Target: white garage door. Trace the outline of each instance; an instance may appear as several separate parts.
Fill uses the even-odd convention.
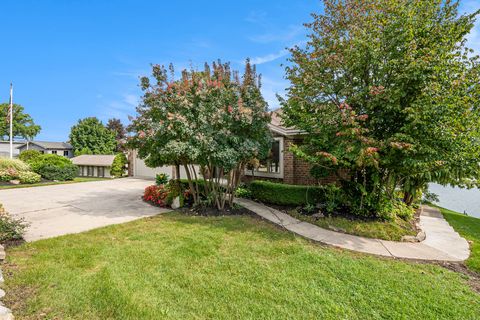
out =
[[[135,177],[144,178],[155,178],[156,174],[163,173],[167,174],[171,179],[172,175],[172,167],[170,166],[161,167],[153,168],[147,167],[145,163],[142,159],[135,157],[134,164],[134,170],[133,174]]]

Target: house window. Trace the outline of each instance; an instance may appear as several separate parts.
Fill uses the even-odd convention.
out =
[[[87,176],[93,176],[94,174],[94,167],[92,166],[88,166],[87,169],[88,169],[87,172]]]
[[[247,169],[245,172],[246,175],[251,175],[263,177],[283,178],[283,137],[279,137],[275,138],[270,151],[267,158],[260,161],[259,167],[252,171]]]
[[[43,154],[45,153],[44,150],[41,150],[40,153]]]
[[[51,153],[53,154],[57,154],[57,150],[52,150]]]
[[[97,177],[104,177],[105,172],[104,174],[104,172],[105,168],[103,167],[97,167]]]
[[[64,156],[67,157],[69,156],[69,154],[68,150],[64,150],[63,153]]]

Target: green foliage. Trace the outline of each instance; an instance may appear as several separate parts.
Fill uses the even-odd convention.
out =
[[[231,70],[229,64],[213,63],[211,68],[207,63],[203,71],[191,70],[184,70],[180,79],[175,80],[163,66],[154,65],[152,72],[154,82],[146,77],[142,78],[141,83],[144,94],[141,105],[137,109],[138,117],[134,119],[130,128],[135,134],[130,143],[139,150],[139,156],[144,159],[146,164],[152,167],[167,165],[181,165],[186,171],[190,185],[190,190],[196,204],[200,206],[200,190],[195,188],[192,182],[200,175],[194,164],[200,167],[206,182],[205,186],[206,198],[222,210],[226,203],[233,205],[233,195],[246,165],[253,158],[261,158],[266,156],[271,146],[271,135],[268,129],[270,117],[267,111],[267,104],[261,95],[259,77],[248,60],[242,78],[236,72]],[[226,181],[225,187],[221,187],[221,180]],[[173,65],[169,72],[174,75]]]
[[[114,176],[115,177],[121,177],[126,174],[125,173],[127,168],[126,166],[128,162],[126,155],[124,153],[120,153],[115,156],[115,157],[110,170],[110,175]]]
[[[9,169],[0,169],[0,181],[2,181],[6,182],[18,178],[19,173],[16,169],[12,168],[7,168]]]
[[[78,172],[78,167],[72,164],[72,162],[67,158],[58,155],[52,154],[44,154],[31,161],[31,167],[34,172],[40,174],[44,179],[51,180],[56,180],[61,181],[72,180],[77,176]]]
[[[287,67],[287,76],[291,83],[283,109],[285,126],[293,126],[308,133],[303,145],[291,147],[295,154],[318,167],[335,172],[342,168],[349,173],[342,185],[356,214],[363,216],[374,216],[385,198],[392,200],[396,189],[401,188],[404,192],[406,204],[412,204],[418,192],[431,181],[461,185],[475,183],[480,176],[480,100],[480,73],[479,58],[465,47],[466,35],[471,31],[477,13],[460,15],[456,1],[342,1],[324,0],[324,13],[314,16],[314,21],[307,25],[311,32],[306,48],[292,48],[291,66]]]
[[[59,166],[48,164],[44,164],[37,168],[36,172],[46,179],[49,180],[63,181],[72,180],[77,176],[78,172],[78,167],[72,164],[63,166]]]
[[[41,181],[41,175],[38,174],[34,172],[28,172],[24,171],[26,172],[20,172],[18,176],[18,178],[22,184],[32,184],[37,183]]]
[[[277,183],[267,181],[255,180],[248,185],[251,192],[252,197],[257,200],[262,202],[279,205],[296,206],[302,206],[308,204],[313,204],[321,202],[322,198],[323,190],[320,186],[313,186],[293,185]]]
[[[377,207],[375,214],[377,218],[381,220],[390,221],[394,221],[395,217],[401,218],[405,221],[409,221],[413,218],[415,211],[412,207],[407,205],[402,201],[395,200],[383,199],[381,203]]]
[[[30,140],[34,138],[40,132],[41,128],[39,125],[36,125],[30,115],[24,112],[23,106],[17,104],[13,104],[13,137],[20,137],[26,140]],[[0,104],[0,135],[2,138],[2,140],[7,140],[9,136],[9,104],[5,103]]]
[[[39,157],[42,154],[37,150],[24,150],[26,151],[22,151],[19,156],[18,159],[25,162],[25,163],[29,163],[35,161],[35,159]]]
[[[164,185],[168,183],[169,182],[169,178],[168,174],[162,173],[156,175],[156,185]]]
[[[109,130],[114,133],[116,142],[116,147],[115,151],[120,152],[125,151],[125,142],[127,137],[126,134],[127,132],[125,127],[121,121],[121,120],[116,118],[113,118],[109,119],[105,127]]]
[[[17,171],[29,171],[30,169],[29,165],[22,161],[18,159],[0,158],[0,170],[14,169]]]
[[[6,241],[18,240],[22,239],[26,229],[29,225],[22,219],[18,219],[14,218],[8,214],[5,210],[1,204],[0,206],[0,242],[3,243]]]
[[[252,193],[250,189],[248,187],[244,187],[240,186],[235,190],[235,196],[241,198],[247,198],[247,199],[252,197]]]
[[[78,121],[78,123],[71,128],[71,132],[69,137],[71,145],[73,146],[76,154],[77,154],[77,150],[83,152],[91,152],[91,154],[113,154],[117,144],[115,138],[115,134],[104,126],[100,120],[95,117],[89,117]]]

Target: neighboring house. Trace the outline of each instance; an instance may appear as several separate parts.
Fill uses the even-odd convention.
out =
[[[10,142],[8,141],[0,141],[0,157],[9,157],[10,155]],[[26,142],[13,141],[13,157],[18,157],[19,153],[18,147],[24,144]]]
[[[69,143],[61,142],[55,142],[35,141],[31,141],[27,143],[24,143],[17,147],[20,153],[26,150],[36,150],[44,154],[55,154],[69,158],[73,158],[73,147]]]
[[[71,159],[72,163],[79,167],[79,176],[88,177],[103,177],[107,178],[112,177],[110,174],[110,170],[115,157],[115,155],[80,155]]]

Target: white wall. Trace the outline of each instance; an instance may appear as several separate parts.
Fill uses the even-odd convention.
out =
[[[175,169],[174,166],[165,166],[161,167],[153,168],[148,167],[143,160],[137,157],[136,151],[132,151],[133,153],[133,176],[136,177],[141,178],[154,179],[158,173],[163,173],[168,174],[169,178],[173,178]],[[183,167],[180,167],[180,178],[184,179],[188,178]],[[199,167],[195,166],[196,171],[199,176]]]

